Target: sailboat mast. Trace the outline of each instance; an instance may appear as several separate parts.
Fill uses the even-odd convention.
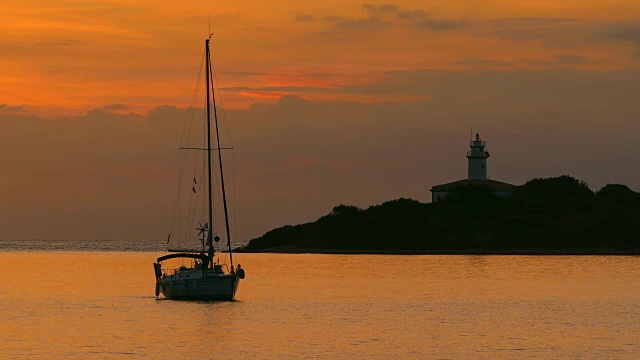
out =
[[[213,222],[212,176],[211,145],[211,131],[210,90],[209,82],[210,76],[210,52],[209,45],[210,39],[205,39],[206,49],[206,86],[207,88],[206,92],[207,100],[206,98],[207,118],[207,146],[208,190],[208,207],[209,223],[208,242],[209,246],[213,246],[212,240]]]
[[[233,263],[229,222],[228,211],[227,203],[222,161],[220,141],[218,122],[217,116],[215,94],[215,90],[213,85],[213,81],[211,81],[211,88],[213,96],[213,107],[215,123],[216,134],[217,144],[217,148],[219,163],[220,177],[222,190],[223,200],[223,204],[225,220],[227,239],[230,261],[231,268],[233,268]],[[212,71],[208,68],[207,73],[211,76]],[[211,62],[209,61],[207,66],[211,67]],[[206,53],[209,54],[209,51]],[[208,44],[207,47],[208,50]]]

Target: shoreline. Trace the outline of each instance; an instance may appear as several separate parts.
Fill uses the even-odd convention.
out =
[[[287,254],[333,254],[356,255],[511,255],[534,256],[548,256],[552,255],[563,256],[640,256],[640,249],[628,250],[620,250],[612,249],[608,250],[594,249],[570,249],[562,250],[540,249],[519,249],[497,250],[370,250],[332,249],[309,249],[290,247],[283,247],[281,248],[275,248],[255,250],[247,250],[240,248],[232,250],[235,253],[264,253]]]

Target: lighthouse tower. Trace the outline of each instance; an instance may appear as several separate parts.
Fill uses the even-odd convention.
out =
[[[490,155],[486,150],[486,142],[481,140],[480,135],[476,133],[475,140],[470,141],[470,151],[467,152],[468,164],[468,178],[452,182],[434,186],[431,188],[432,196],[432,202],[437,202],[442,200],[451,194],[458,193],[461,186],[481,186],[490,187],[496,196],[508,198],[512,197],[515,185],[493,180],[487,178],[487,159]]]
[[[485,141],[481,141],[479,134],[476,134],[475,140],[470,141],[470,146],[471,150],[467,152],[468,164],[468,180],[487,180],[487,158],[489,157],[489,153],[485,151],[486,143]]]

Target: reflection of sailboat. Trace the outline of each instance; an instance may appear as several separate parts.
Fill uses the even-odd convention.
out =
[[[202,242],[202,251],[194,250],[169,250],[170,254],[159,257],[154,265],[156,281],[156,297],[161,293],[167,298],[172,299],[199,300],[233,300],[240,280],[244,278],[245,274],[240,264],[234,269],[232,256],[228,214],[223,172],[220,142],[211,67],[210,51],[209,47],[210,39],[206,39],[205,43],[206,53],[206,77],[207,147],[199,150],[205,150],[207,155],[208,215],[208,223],[202,224],[197,228]],[[230,264],[229,269],[214,261],[214,243],[221,239],[217,236],[212,236],[213,220],[212,179],[212,161],[211,156],[212,150],[217,150],[219,165],[223,204]],[[164,269],[162,265],[163,261],[176,258],[187,260],[190,266],[183,265],[176,269]],[[216,132],[217,148],[211,148],[211,101],[212,97]],[[208,249],[205,254],[205,244]]]

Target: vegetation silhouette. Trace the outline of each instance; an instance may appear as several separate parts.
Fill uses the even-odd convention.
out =
[[[533,179],[515,189],[513,198],[498,198],[490,187],[479,185],[459,186],[454,193],[435,203],[421,203],[415,200],[402,198],[364,209],[348,205],[338,205],[331,212],[314,222],[274,229],[251,241],[241,251],[307,252],[394,253],[544,253],[599,254],[640,254],[640,194],[631,190],[626,185],[608,184],[595,193],[585,183],[570,176],[562,176],[544,179]]]

